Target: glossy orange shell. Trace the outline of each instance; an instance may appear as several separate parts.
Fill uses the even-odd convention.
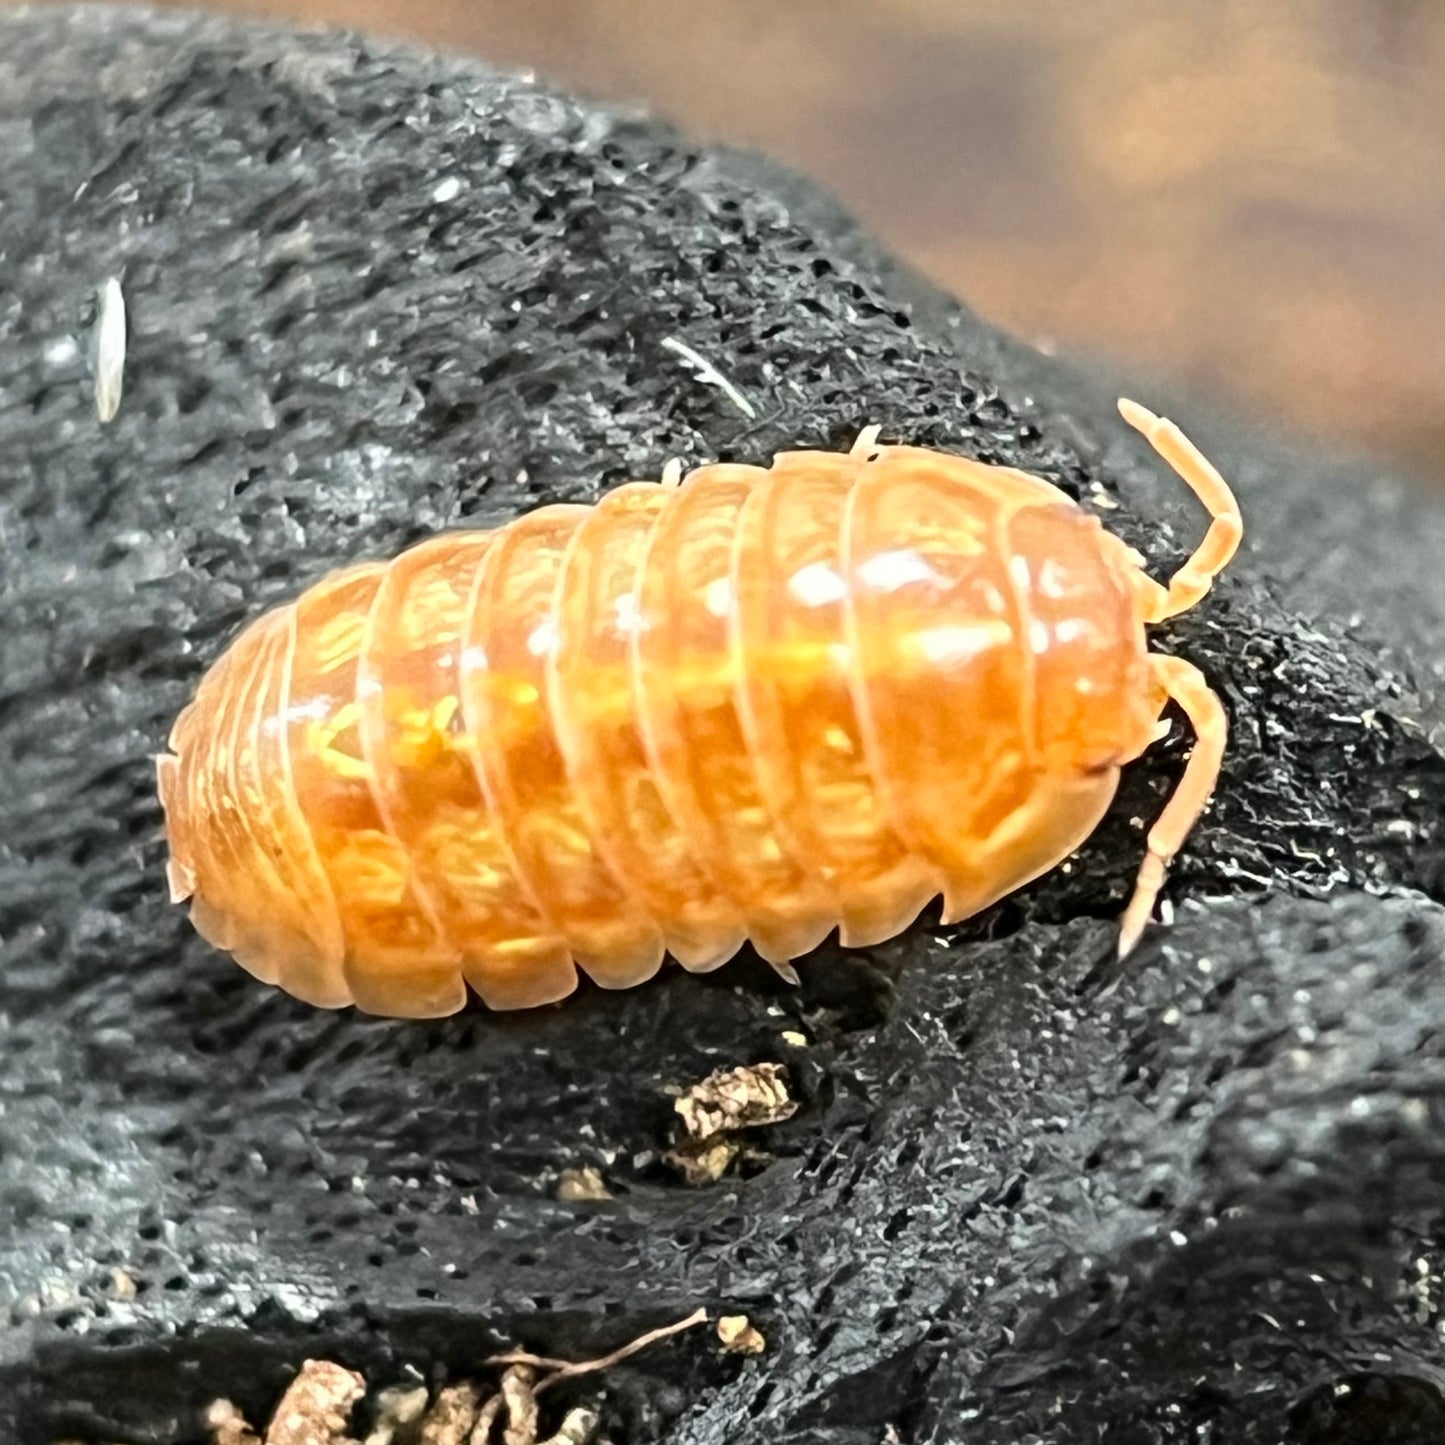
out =
[[[922,449],[882,446],[868,453],[783,453],[770,468],[712,464],[674,486],[628,483],[590,507],[546,506],[495,531],[439,535],[394,559],[337,573],[249,627],[206,675],[158,764],[176,899],[191,897],[196,928],[255,974],[312,1003],[401,1016],[441,1016],[463,1005],[468,983],[494,1008],[535,1006],[568,995],[581,968],[604,987],[626,987],[651,977],[667,952],[693,971],[721,965],[746,941],[779,965],[811,950],[838,926],[845,945],[876,943],[900,931],[941,891],[949,918],[966,917],[1060,862],[1086,838],[1113,798],[1120,763],[1147,747],[1163,699],[1148,670],[1139,561],[1060,491],[1030,476]]]

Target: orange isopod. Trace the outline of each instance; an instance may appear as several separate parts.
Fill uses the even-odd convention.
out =
[[[395,558],[338,572],[250,625],[205,676],[157,762],[175,901],[191,898],[196,928],[257,976],[315,1004],[400,1016],[442,1016],[463,1006],[467,983],[493,1008],[540,1006],[573,991],[578,966],[604,987],[629,987],[655,974],[666,952],[695,972],[722,965],[746,940],[784,973],[837,927],[844,945],[867,946],[897,934],[940,892],[948,922],[968,917],[1058,864],[1084,841],[1112,802],[1121,765],[1149,747],[1170,697],[1190,718],[1197,740],[1180,784],[1155,825],[1120,932],[1121,955],[1141,936],[1166,872],[1216,784],[1227,730],[1223,708],[1193,664],[1147,651],[1145,627],[1193,607],[1237,550],[1243,523],[1227,484],[1174,425],[1124,401],[1120,408],[1212,513],[1207,537],[1165,588],[1144,573],[1142,558],[1055,487],[1036,476],[930,450],[878,444],[871,428],[847,455],[806,450],[777,455],[770,469],[725,463],[613,490],[595,506],[548,505],[495,530],[437,535]]]

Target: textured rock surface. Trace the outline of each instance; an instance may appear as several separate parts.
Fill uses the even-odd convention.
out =
[[[723,1358],[701,1333],[658,1348],[607,1377],[610,1438],[688,1442],[945,1440],[978,1442],[1438,1440],[1445,1431],[1440,1220],[1445,1211],[1445,977],[1440,752],[1445,525],[1387,481],[1197,428],[1239,482],[1253,543],[1213,599],[1158,640],[1197,659],[1228,698],[1237,731],[1221,795],[1170,887],[1179,912],[1120,973],[1111,963],[1112,920],[1187,740],[1176,734],[1131,771],[1120,807],[1073,864],[966,928],[920,927],[867,954],[824,949],[790,992],[754,962],[523,1016],[466,1015],[422,1026],[315,1012],[260,987],[202,945],[165,901],[149,757],[199,673],[241,621],[339,562],[656,471],[667,457],[762,459],[781,445],[844,443],[862,425],[1042,471],[1094,505],[1166,570],[1203,525],[1186,496],[1125,437],[1104,391],[1006,342],[875,254],[828,202],[762,163],[719,154],[485,70],[338,40],[266,36],[181,17],[50,11],[0,17],[0,1291],[0,1439],[193,1439],[201,1404],[224,1393],[261,1418],[301,1357],[326,1353],[386,1384],[410,1364],[434,1379],[465,1374],[502,1341],[568,1354],[606,1348],[703,1304],[753,1315],[770,1342],[759,1359]],[[784,1061],[804,1108],[765,1136],[774,1160],[751,1177],[689,1187],[660,1160],[675,1135],[669,1094],[718,1066]],[[96,286],[122,275],[134,322],[119,420],[101,430],[89,403],[86,346]],[[660,345],[674,335],[715,361],[758,407],[753,423]],[[612,1201],[558,1202],[559,1172],[590,1164],[608,1180]]]

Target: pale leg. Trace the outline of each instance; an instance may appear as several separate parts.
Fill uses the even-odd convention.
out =
[[[869,454],[877,448],[881,426],[871,425],[863,429],[858,436],[848,454],[852,459],[867,460]]]
[[[1242,538],[1243,526],[1239,505],[1226,481],[1175,424],[1156,415],[1134,402],[1122,398],[1117,405],[1125,421],[1145,436],[1158,455],[1170,465],[1211,514],[1211,525],[1200,545],[1169,582],[1167,598],[1159,615],[1146,620],[1158,622],[1183,612],[1194,606],[1209,590],[1213,580],[1231,561]]]
[[[1133,950],[1148,923],[1172,859],[1184,843],[1210,799],[1219,776],[1227,735],[1227,719],[1221,702],[1194,664],[1178,658],[1156,655],[1152,658],[1156,679],[1186,713],[1197,739],[1179,784],[1147,836],[1147,853],[1138,875],[1132,897],[1121,919],[1118,949],[1121,960]]]

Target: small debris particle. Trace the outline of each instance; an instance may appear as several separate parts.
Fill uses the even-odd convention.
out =
[[[366,1385],[363,1377],[332,1362],[307,1360],[283,1396],[274,1414],[265,1436],[265,1445],[341,1445],[351,1408],[365,1393]]]
[[[700,381],[716,387],[726,395],[743,415],[752,421],[757,418],[757,408],[715,366],[691,346],[677,338],[669,336],[660,342],[663,348],[672,352],[694,371]]]
[[[614,1197],[608,1188],[599,1170],[589,1165],[579,1168],[563,1170],[559,1178],[556,1198],[565,1202],[610,1200]]]
[[[115,1300],[129,1302],[136,1298],[138,1293],[136,1281],[128,1272],[120,1268],[112,1268],[111,1273],[111,1281],[112,1295]]]
[[[563,1380],[607,1370],[653,1344],[706,1322],[708,1312],[700,1307],[691,1315],[672,1324],[648,1331],[611,1353],[591,1360],[578,1362],[539,1356],[526,1351],[511,1351],[489,1357],[485,1363],[492,1365],[523,1365],[529,1369],[546,1372],[546,1376],[536,1387],[537,1393]]]
[[[502,1376],[500,1392],[508,1416],[503,1435],[504,1445],[536,1445],[538,1412],[534,1388],[535,1374],[528,1365],[513,1365]]]
[[[675,1106],[691,1139],[696,1142],[710,1140],[716,1135],[775,1124],[793,1116],[799,1107],[789,1095],[786,1069],[777,1063],[764,1063],[753,1066],[714,1072],[676,1101]]]
[[[758,1329],[753,1326],[746,1314],[721,1317],[717,1324],[717,1334],[724,1350],[729,1353],[748,1355],[759,1355],[766,1349],[766,1339]]]
[[[495,1424],[503,1405],[503,1396],[499,1393],[487,1399],[481,1406],[477,1420],[467,1445],[490,1445]]]
[[[743,1146],[736,1141],[722,1138],[698,1146],[682,1147],[664,1154],[663,1158],[680,1172],[688,1185],[698,1186],[713,1183],[723,1177],[743,1153]]]
[[[467,1445],[477,1421],[482,1399],[481,1390],[470,1382],[447,1387],[441,1390],[422,1422],[415,1445]]]
[[[406,1426],[421,1418],[426,1408],[428,1393],[425,1385],[411,1386],[395,1386],[382,1391],[377,1397],[378,1424],[384,1422],[393,1426]]]
[[[780,1122],[794,1115],[798,1106],[789,1094],[786,1070],[781,1064],[767,1063],[715,1072],[675,1101],[675,1110],[682,1119],[687,1137],[677,1148],[662,1157],[682,1173],[687,1183],[699,1185],[715,1182],[739,1161],[765,1162],[768,1156],[735,1136],[746,1131]]]
[[[214,1401],[206,1411],[204,1423],[211,1436],[212,1445],[261,1445],[261,1439],[251,1428],[238,1408],[229,1400],[222,1398]]]
[[[568,1412],[557,1432],[539,1445],[587,1445],[598,1423],[598,1416],[596,1412],[585,1407],[577,1407]]]
[[[475,1422],[465,1443],[460,1434],[433,1437],[424,1435],[418,1445],[493,1445],[493,1433],[498,1419],[505,1419],[502,1438],[503,1445],[586,1445],[597,1425],[598,1415],[583,1406],[569,1411],[557,1432],[541,1441],[537,1438],[538,1412],[534,1371],[528,1365],[513,1365],[503,1376],[499,1393],[488,1399],[478,1410],[473,1405],[472,1414]]]
[[[125,303],[119,279],[111,276],[100,289],[94,344],[95,372],[94,393],[97,418],[103,424],[110,422],[117,414],[121,401],[127,336]]]
[[[391,1445],[399,1432],[420,1419],[427,1406],[428,1392],[424,1386],[394,1386],[379,1393],[376,1398],[376,1421],[372,1431],[367,1435],[364,1445]]]
[[[796,1048],[806,1048],[810,1044],[807,1036],[797,1031],[787,1030],[781,1033],[782,1040],[790,1046]]]

